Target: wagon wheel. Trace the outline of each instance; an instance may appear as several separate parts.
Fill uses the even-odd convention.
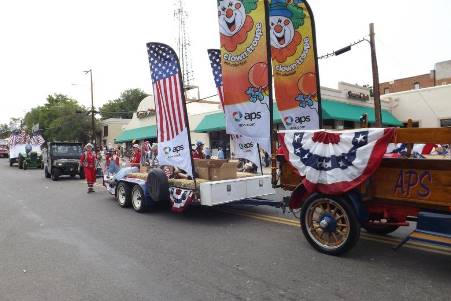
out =
[[[302,231],[307,240],[314,248],[323,253],[330,255],[339,255],[351,249],[359,239],[360,233],[360,225],[353,208],[345,199],[337,197],[315,194],[305,201],[303,205],[300,218]]]

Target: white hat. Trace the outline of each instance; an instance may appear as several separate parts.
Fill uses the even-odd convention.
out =
[[[90,147],[93,148],[93,145],[90,143],[89,143],[85,145],[85,149],[86,148]]]
[[[138,144],[134,144],[133,147],[134,148],[139,148],[139,145]]]

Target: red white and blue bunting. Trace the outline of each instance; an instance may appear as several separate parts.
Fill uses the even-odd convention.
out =
[[[314,130],[310,131],[284,131],[279,134],[280,143],[286,148],[286,158],[296,169],[303,178],[302,183],[309,193],[316,191],[327,194],[341,194],[354,188],[366,180],[378,167],[394,134],[394,128],[376,129],[364,129],[337,131]]]
[[[192,190],[179,188],[175,187],[170,187],[169,190],[170,199],[171,203],[171,211],[178,213],[180,213],[184,211],[193,201],[194,193]]]

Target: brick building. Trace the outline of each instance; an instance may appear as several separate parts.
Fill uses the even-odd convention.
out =
[[[380,88],[381,94],[387,94],[419,89],[449,84],[451,84],[451,60],[447,61],[435,63],[435,68],[428,73],[420,75],[398,79],[388,82],[380,83]]]

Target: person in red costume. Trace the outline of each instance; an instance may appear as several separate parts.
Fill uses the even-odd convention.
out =
[[[197,141],[196,144],[196,148],[192,153],[192,158],[195,159],[205,159],[205,156],[203,152],[204,143],[200,141]]]
[[[93,145],[89,143],[85,146],[85,150],[83,153],[80,158],[80,164],[84,169],[84,174],[87,182],[88,188],[88,193],[94,192],[93,186],[96,181],[96,155],[94,151],[93,150]]]
[[[141,159],[141,153],[140,148],[138,144],[134,144],[133,147],[133,154],[132,158],[130,162],[130,166],[133,167],[140,167]]]

